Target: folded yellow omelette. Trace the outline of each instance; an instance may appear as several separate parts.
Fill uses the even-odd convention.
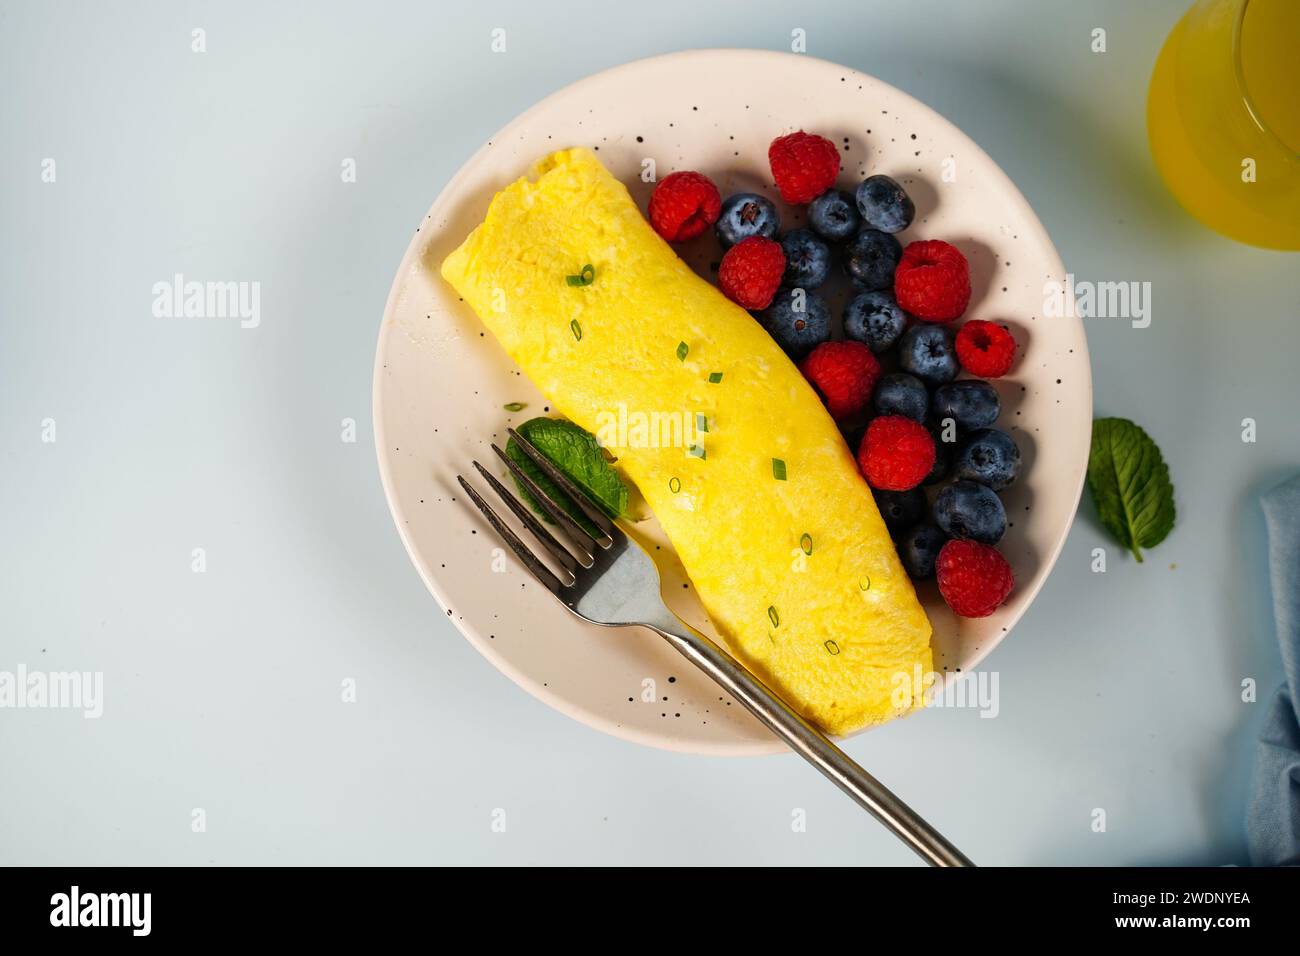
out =
[[[545,157],[532,178],[519,179],[496,195],[482,224],[443,262],[441,272],[560,413],[600,437],[655,512],[716,628],[737,655],[805,716],[831,733],[847,733],[922,705],[913,675],[931,672],[930,626],[850,450],[810,384],[755,320],[691,270],[651,228],[625,189],[587,149],[569,149]],[[589,263],[595,270],[588,285],[570,283]]]

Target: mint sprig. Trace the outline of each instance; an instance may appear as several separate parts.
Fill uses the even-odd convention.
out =
[[[625,514],[628,504],[628,488],[606,460],[595,436],[573,423],[562,419],[538,417],[518,425],[517,430],[613,519]],[[578,507],[527,455],[511,437],[506,447],[506,454],[548,495],[584,528],[595,536],[599,532]],[[552,523],[528,490],[516,478],[516,485],[521,497],[547,522]]]
[[[1092,442],[1087,474],[1087,483],[1102,523],[1120,544],[1131,551],[1138,562],[1143,562],[1142,548],[1153,548],[1166,538],[1175,524],[1176,513],[1174,491],[1167,466],[1157,445],[1144,430],[1129,420],[1120,418],[1103,418],[1093,422]]]

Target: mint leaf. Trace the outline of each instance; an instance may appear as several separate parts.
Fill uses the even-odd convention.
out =
[[[1141,549],[1154,547],[1164,540],[1173,528],[1176,514],[1173,488],[1168,469],[1157,445],[1141,428],[1129,420],[1120,418],[1105,418],[1094,421],[1087,482],[1102,523],[1123,546],[1130,549],[1138,562],[1143,562]]]
[[[540,451],[612,518],[620,517],[627,510],[629,490],[606,460],[599,444],[593,435],[567,420],[538,417],[518,425],[517,431]],[[527,455],[512,437],[506,445],[506,455],[586,530],[595,535],[598,531],[577,506]],[[530,492],[515,478],[515,483],[521,498],[548,523],[552,523]]]

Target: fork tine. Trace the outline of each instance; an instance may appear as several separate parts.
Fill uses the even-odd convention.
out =
[[[458,482],[485,518],[539,582],[554,594],[558,594],[565,585],[545,566],[504,522],[474,488],[462,476],[457,475]]]
[[[544,455],[513,428],[509,428],[508,433],[535,464],[571,498],[582,510],[589,520],[603,532],[605,539],[597,538],[597,542],[604,548],[608,548],[612,543],[613,524],[608,517],[569,477],[564,474]]]
[[[549,532],[524,504],[519,501],[496,477],[475,460],[471,464],[488,483],[500,498],[530,531],[547,549],[552,556],[572,575],[576,572],[577,564],[571,553]]]
[[[595,561],[587,545],[592,541],[591,536],[565,511],[548,496],[533,479],[529,476],[495,444],[491,444],[492,450],[505,464],[513,476],[519,480],[549,516],[563,527],[571,540],[578,562],[584,567],[590,568]]]

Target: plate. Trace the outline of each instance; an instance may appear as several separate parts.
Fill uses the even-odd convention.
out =
[[[971,262],[973,297],[967,316],[1008,323],[1022,348],[1015,369],[996,384],[1004,407],[999,425],[1013,431],[1024,457],[1020,480],[1003,494],[1010,525],[1000,548],[1013,566],[1018,585],[1006,605],[987,619],[959,620],[948,611],[931,582],[917,589],[934,626],[935,668],[949,674],[973,670],[1011,630],[1039,591],[1064,542],[1081,493],[1090,441],[1091,377],[1082,322],[1051,306],[1051,282],[1064,282],[1063,262],[1027,202],[996,164],[950,122],[902,92],[864,73],[802,55],[750,50],[698,50],[637,61],[584,79],[545,99],[508,124],[466,162],[434,202],[400,264],[385,308],[375,361],[373,415],[380,473],[393,518],[411,559],[448,619],[499,671],[556,709],[609,734],[653,746],[709,754],[756,754],[783,749],[759,724],[654,635],[639,629],[604,629],[576,620],[513,559],[458,489],[456,474],[469,472],[471,459],[491,463],[490,442],[504,444],[505,428],[551,409],[437,271],[442,260],[482,220],[492,196],[552,149],[588,145],[628,187],[643,211],[654,184],[642,173],[694,169],[711,176],[724,194],[756,190],[777,199],[765,158],[771,139],[799,128],[827,136],[842,148],[842,187],[879,171],[902,181],[917,204],[916,220],[900,239],[941,238],[957,244]],[[637,526],[656,545],[667,602],[683,619],[716,638],[663,534],[651,519]],[[720,254],[711,233],[684,246],[682,256],[706,278]],[[792,224],[793,211],[782,205],[783,223]]]

